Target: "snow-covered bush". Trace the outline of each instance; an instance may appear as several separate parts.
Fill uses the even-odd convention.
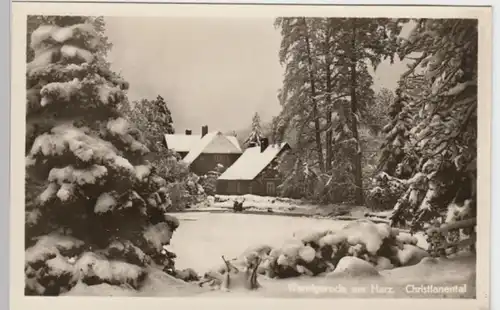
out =
[[[327,274],[356,276],[360,273],[364,275],[376,275],[378,270],[390,269],[392,268],[417,264],[424,257],[430,256],[426,250],[417,246],[417,238],[406,233],[402,233],[397,229],[385,224],[376,224],[368,220],[359,220],[350,223],[341,229],[314,231],[295,236],[278,247],[263,245],[249,249],[236,259],[235,266],[245,266],[244,258],[251,254],[262,258],[262,263],[257,270],[259,274],[274,278],[282,278],[297,277],[302,275],[315,276]],[[225,274],[224,265],[211,271],[215,273]],[[360,272],[358,266],[364,267]]]
[[[111,71],[102,56],[105,52],[101,23],[96,23],[96,18],[69,19],[53,17],[52,24],[41,25],[32,32],[29,41],[34,57],[27,65],[27,103],[26,198],[32,200],[26,203],[26,294],[56,295],[68,290],[80,280],[88,284],[106,283],[114,285],[126,284],[138,288],[146,271],[145,266],[153,261],[159,264],[173,264],[169,256],[162,253],[162,246],[168,243],[179,223],[164,214],[171,205],[170,198],[166,193],[167,182],[156,174],[146,158],[149,152],[140,134],[118,111],[118,106],[126,97],[127,83]],[[35,195],[30,191],[38,189]]]
[[[213,196],[216,195],[217,188],[217,180],[220,175],[224,172],[226,168],[222,165],[221,164],[217,164],[215,168],[204,175],[200,177],[200,184],[203,188],[203,192],[207,195]]]
[[[164,143],[164,134],[174,134],[173,121],[171,113],[164,99],[160,96],[153,100],[143,99],[135,103],[132,109],[129,107],[123,110],[127,117],[141,132],[147,146],[151,149],[151,153],[147,157],[154,169],[155,173],[166,180],[169,184],[165,190],[170,199],[171,205],[170,211],[181,211],[188,207],[201,201],[206,198],[202,189],[198,181],[198,177],[189,171],[188,166],[183,162],[178,154],[172,150],[169,150]]]
[[[385,210],[392,209],[397,202],[401,195],[405,192],[407,187],[405,181],[391,176],[384,172],[381,172],[375,176],[372,180],[373,184],[372,188],[368,191],[366,196],[367,205],[374,210]]]

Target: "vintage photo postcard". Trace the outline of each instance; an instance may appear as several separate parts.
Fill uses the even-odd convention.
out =
[[[354,308],[424,308],[489,309],[491,61],[491,7],[463,7],[284,5],[140,4],[114,3],[20,3],[13,3],[12,50],[12,196],[11,309],[109,308],[221,307]]]

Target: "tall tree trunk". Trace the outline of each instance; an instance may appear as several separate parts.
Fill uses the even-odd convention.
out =
[[[318,109],[316,97],[316,93],[315,80],[313,71],[312,66],[313,66],[312,59],[308,27],[307,23],[306,18],[302,18],[305,29],[306,32],[304,36],[306,45],[307,57],[309,68],[309,75],[311,86],[311,98],[313,107],[313,112],[315,131],[315,137],[316,147],[318,154],[318,159],[320,163],[320,168],[323,173],[324,169],[324,163],[323,150],[321,142],[321,132],[319,120]]]
[[[362,154],[360,148],[357,119],[357,115],[356,80],[357,76],[356,67],[358,59],[356,53],[356,31],[357,33],[356,24],[356,20],[355,17],[352,21],[352,30],[351,53],[351,65],[350,75],[351,83],[350,87],[351,103],[351,121],[353,136],[356,141],[357,145],[357,149],[353,159],[354,163],[355,183],[356,187],[355,198],[356,203],[360,205],[364,204],[364,200],[362,178]]]
[[[330,171],[332,167],[333,153],[332,146],[333,134],[332,121],[332,117],[333,105],[331,92],[332,92],[331,70],[330,65],[331,67],[331,62],[327,57],[326,66],[326,90],[327,92],[326,97],[327,113],[326,118],[327,128],[325,144],[326,154],[326,160],[325,165],[326,171]]]

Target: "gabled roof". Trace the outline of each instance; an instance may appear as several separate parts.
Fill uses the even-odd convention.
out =
[[[192,150],[197,144],[201,143],[202,138],[201,135],[172,134],[165,134],[164,137],[168,148],[173,150],[177,152],[188,152]],[[234,145],[241,153],[241,148],[237,139],[235,136],[226,136],[227,139],[234,144]]]
[[[260,146],[251,147],[246,149],[243,153],[218,179],[221,180],[252,180],[272,162],[272,160],[276,158],[285,147],[289,147],[287,143],[283,143],[279,144],[275,144],[269,145],[262,153],[260,147]]]
[[[200,142],[201,138],[201,135],[196,135],[174,134],[165,134],[165,140],[169,149],[171,149],[177,152],[189,152],[195,144]]]
[[[232,139],[220,132],[218,131],[208,133],[196,143],[192,147],[187,155],[182,160],[188,164],[191,164],[202,153],[207,154],[241,154],[242,151],[236,138]]]

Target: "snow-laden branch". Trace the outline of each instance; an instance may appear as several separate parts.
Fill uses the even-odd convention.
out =
[[[445,233],[450,231],[459,229],[470,228],[476,226],[477,222],[477,218],[471,218],[469,219],[463,220],[451,223],[447,223],[442,225],[439,227],[434,227],[430,228],[425,232],[429,235],[433,234],[434,233]]]

